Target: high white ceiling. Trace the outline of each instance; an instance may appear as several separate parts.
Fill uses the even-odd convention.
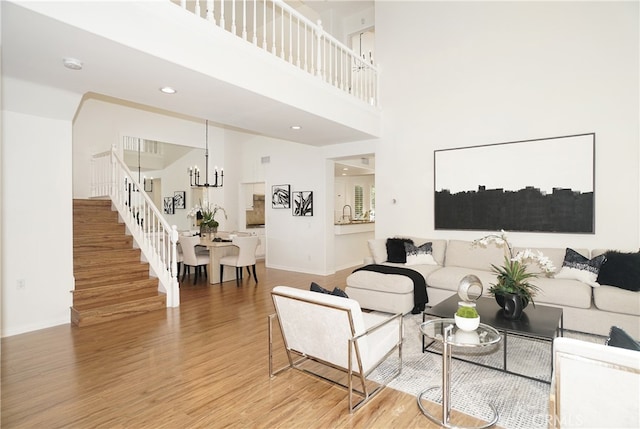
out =
[[[205,75],[179,65],[131,48],[34,12],[17,4],[5,0],[1,2],[2,12],[2,75],[82,94],[92,92],[191,117],[197,120],[208,119],[217,123],[259,134],[307,144],[320,145],[369,139],[373,136],[352,128]],[[332,7],[346,16],[371,6],[371,1],[304,1],[305,5],[321,13]],[[175,96],[167,96],[156,90],[149,91],[149,80],[153,80],[153,88],[159,88],[169,80],[181,83],[180,93]],[[80,71],[73,71],[62,66],[62,59],[71,56],[82,59],[85,67]],[[304,125],[301,131],[292,131],[289,126],[295,123]],[[3,98],[4,108],[13,108]],[[56,111],[45,112],[55,118]],[[48,106],[37,106],[44,110]]]

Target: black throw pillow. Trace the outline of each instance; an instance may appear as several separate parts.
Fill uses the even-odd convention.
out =
[[[610,330],[609,336],[605,344],[609,346],[623,348],[631,350],[640,351],[640,344],[637,342],[623,330],[620,327],[612,326]]]
[[[312,282],[310,286],[310,291],[327,294],[329,294],[332,292],[328,290],[323,288],[316,283],[314,282]]]
[[[636,292],[640,291],[640,252],[634,253],[626,253],[610,250],[605,253],[606,257],[606,261],[602,266],[598,274],[597,282],[601,285],[609,285]]]
[[[404,238],[388,238],[386,242],[387,256],[387,262],[406,264],[406,256],[405,243],[414,244],[412,239]]]
[[[328,294],[341,297],[348,298],[348,296],[344,291],[337,287],[336,287],[331,291],[320,286],[316,283],[312,282],[310,286],[310,291],[316,292],[319,293]]]
[[[337,287],[335,287],[331,293],[332,295],[341,297],[346,298],[348,298],[348,296],[344,291]]]

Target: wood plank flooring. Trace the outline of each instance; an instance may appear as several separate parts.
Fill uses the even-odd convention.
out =
[[[307,289],[312,280],[326,288],[343,287],[350,269],[325,277],[265,268],[258,263],[258,286],[246,275],[240,288],[232,280],[221,285],[209,285],[205,280],[194,286],[188,279],[181,287],[181,306],[98,325],[82,327],[64,325],[2,339],[1,428],[384,428],[437,428],[418,409],[415,397],[388,388],[355,414],[348,413],[346,391],[298,371],[288,370],[270,380],[268,373],[268,349],[267,316],[274,311],[269,292],[275,285],[286,285]],[[453,422],[457,425],[477,425],[482,422],[455,412]],[[280,347],[275,365],[284,365],[286,356]]]

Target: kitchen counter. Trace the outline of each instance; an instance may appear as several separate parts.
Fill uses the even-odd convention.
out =
[[[337,235],[355,234],[369,232],[373,232],[375,228],[375,221],[353,221],[349,223],[338,223],[334,224],[334,234]]]

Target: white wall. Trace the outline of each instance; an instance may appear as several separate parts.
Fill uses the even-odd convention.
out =
[[[376,54],[384,74],[380,81],[383,112],[383,134],[376,153],[376,237],[398,234],[470,239],[477,238],[482,232],[434,231],[433,212],[433,150],[592,132],[596,132],[596,234],[556,234],[512,233],[514,244],[554,246],[602,247],[637,250],[640,243],[639,160],[639,49],[638,2],[403,2],[377,1],[376,6]],[[477,165],[500,172],[500,159],[494,165]]]
[[[241,156],[245,167],[242,182],[265,182],[266,201],[265,216],[267,240],[266,263],[268,267],[324,275],[332,272],[333,258],[329,268],[326,252],[328,234],[333,234],[333,220],[331,216],[333,208],[332,194],[327,194],[325,181],[327,176],[326,164],[322,148],[303,145],[260,136],[253,136],[239,133],[236,138],[243,143]],[[291,191],[313,191],[314,212],[312,217],[300,217],[292,216],[292,209],[272,209],[270,199],[272,185],[291,184]],[[269,163],[261,164],[261,157],[269,157]]]
[[[72,252],[71,120],[54,119],[4,110],[2,114],[3,127],[2,134],[2,231],[2,337],[70,322],[71,292],[74,287]]]

